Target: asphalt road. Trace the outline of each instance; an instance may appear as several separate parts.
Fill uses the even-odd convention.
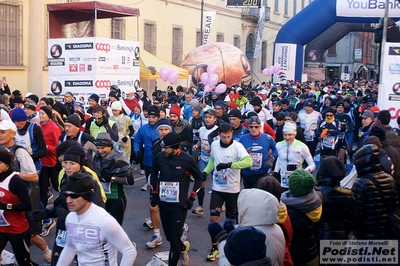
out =
[[[135,184],[132,186],[126,186],[127,198],[127,207],[123,224],[124,229],[132,241],[136,243],[138,255],[135,264],[139,266],[145,266],[152,258],[155,253],[169,251],[169,242],[166,240],[162,229],[163,244],[153,249],[146,248],[145,243],[150,240],[151,236],[153,235],[153,231],[143,226],[143,222],[149,215],[149,192],[140,191],[145,182],[144,177],[137,172],[135,175]],[[206,187],[206,193],[204,205],[206,209],[204,216],[198,216],[189,212],[187,218],[186,222],[189,226],[189,230],[188,239],[191,245],[189,253],[190,259],[189,265],[218,265],[217,260],[213,262],[209,262],[205,260],[208,251],[211,247],[211,241],[207,229],[209,221],[209,214],[208,210],[210,198],[211,182],[207,182]],[[31,258],[34,262],[43,263],[43,259],[42,252],[35,246],[31,246]],[[53,228],[50,233],[45,239],[48,244],[50,249],[52,248],[55,236],[55,228]],[[222,213],[221,220],[222,225],[226,217]],[[12,252],[12,247],[8,244],[6,250]],[[197,201],[194,202],[194,208],[198,205]],[[53,199],[48,203],[52,204]],[[56,197],[56,192],[53,196]]]

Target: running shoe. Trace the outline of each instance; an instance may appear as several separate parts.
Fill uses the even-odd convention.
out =
[[[55,227],[56,223],[53,219],[50,219],[50,222],[46,223],[43,224],[42,233],[39,235],[42,237],[46,237],[49,233],[52,228]]]
[[[209,251],[209,252],[206,258],[208,262],[209,261],[215,261],[215,258],[216,260],[219,256],[219,251],[217,249],[213,248]]]
[[[192,213],[196,214],[200,216],[204,214],[204,212],[203,207],[199,206],[197,207],[196,208],[192,210]]]
[[[189,227],[185,222],[182,230],[180,236],[181,241],[184,242],[188,239],[187,238],[189,231]]]
[[[140,174],[143,175],[145,175],[145,171],[144,170],[140,170]]]
[[[49,201],[53,198],[53,194],[49,191],[47,193],[48,201]]]
[[[143,226],[149,228],[147,229],[152,229],[154,228],[151,218],[147,218],[143,224]]]
[[[185,246],[185,250],[183,251],[181,251],[180,262],[181,260],[181,265],[184,266],[188,265],[189,261],[189,257],[188,253],[190,248],[190,244],[189,241],[184,241],[183,243]]]
[[[154,247],[158,246],[162,244],[162,238],[161,236],[157,237],[157,235],[153,235],[149,242],[146,243],[146,246],[149,248],[156,248]]]

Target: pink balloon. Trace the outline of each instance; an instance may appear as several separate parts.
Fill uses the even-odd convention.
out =
[[[271,75],[275,73],[273,67],[274,66],[271,66],[268,68],[268,72],[270,76]]]
[[[179,73],[177,69],[171,69],[168,74],[168,79],[171,84],[174,84],[179,78]]]
[[[211,92],[212,91],[212,87],[209,87],[209,85],[205,85],[204,88],[204,92],[207,93]]]
[[[159,72],[160,74],[161,79],[165,82],[168,80],[169,70],[167,67],[162,67]]]
[[[275,73],[276,73],[280,71],[281,67],[282,66],[278,63],[277,63],[273,66],[274,72]]]
[[[269,76],[270,75],[267,68],[266,68],[262,70],[263,75],[265,76]]]
[[[215,92],[220,93],[224,93],[226,90],[226,84],[220,84],[216,87]]]
[[[207,72],[205,72],[201,74],[200,79],[203,85],[208,85],[209,75]]]
[[[210,74],[208,81],[208,85],[211,87],[213,87],[218,83],[219,79],[217,74],[212,74],[211,76]]]
[[[215,64],[210,64],[209,66],[208,64],[207,71],[207,72],[209,75],[216,74],[217,68]]]

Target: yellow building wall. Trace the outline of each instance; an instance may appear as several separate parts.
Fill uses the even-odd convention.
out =
[[[138,41],[143,49],[144,40],[144,23],[153,21],[157,26],[157,49],[156,56],[168,62],[172,62],[172,30],[175,25],[183,28],[183,57],[196,47],[196,31],[200,30],[201,0],[150,0],[138,1],[133,5],[131,0],[104,1],[105,2],[139,8],[141,14],[139,18],[133,17],[126,18],[126,40]],[[23,4],[23,67],[8,67],[0,66],[1,77],[6,76],[12,90],[18,89],[25,93],[29,91],[42,96],[48,92],[48,74],[46,65],[48,16],[46,5],[57,1],[37,0],[22,0],[17,2]],[[225,42],[233,44],[234,36],[238,35],[241,39],[241,49],[244,53],[246,49],[246,38],[251,33],[256,34],[256,23],[243,20],[241,16],[243,8],[226,8],[226,0],[204,0],[204,10],[215,10],[217,13],[209,42],[215,42],[217,33],[223,33]],[[293,0],[289,0],[289,16],[283,16],[284,0],[279,1],[279,12],[275,13],[274,8],[275,0],[267,0],[267,4],[270,8],[270,20],[265,22],[262,40],[267,41],[267,67],[272,64],[275,37],[282,25],[293,16]],[[110,18],[96,21],[96,36],[109,38],[111,33],[110,24]],[[263,76],[261,72],[261,58],[255,59],[252,67],[254,74],[253,85],[270,79]],[[300,0],[297,0],[297,13],[301,8]]]

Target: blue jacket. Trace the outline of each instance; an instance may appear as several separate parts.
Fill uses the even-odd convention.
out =
[[[144,145],[144,160],[143,162],[145,166],[147,166],[151,167],[153,162],[153,141],[154,141],[160,137],[157,133],[156,126],[152,126],[149,124],[145,124],[144,126],[140,127],[134,139],[134,150],[136,154]]]

